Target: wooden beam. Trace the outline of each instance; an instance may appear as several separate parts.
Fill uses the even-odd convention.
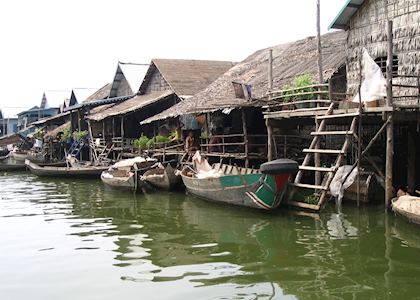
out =
[[[245,167],[248,168],[249,164],[248,151],[249,153],[248,142],[247,127],[246,118],[246,114],[244,108],[242,108],[241,111],[242,124],[243,130],[244,140],[244,144],[245,160]]]
[[[394,146],[393,123],[393,116],[392,112],[388,112],[388,120],[389,120],[386,131],[387,132],[386,145],[386,155],[385,178],[385,210],[387,211],[389,207],[391,200],[393,196],[393,154]],[[393,25],[392,21],[388,21],[387,33],[388,35],[387,56],[387,95],[386,102],[388,107],[392,107],[392,99],[393,95],[392,90],[392,68],[393,64],[392,60],[393,56]]]

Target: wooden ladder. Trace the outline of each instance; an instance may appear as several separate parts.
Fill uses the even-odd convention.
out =
[[[330,185],[335,175],[337,170],[341,165],[346,154],[351,144],[351,139],[356,133],[358,113],[349,113],[333,114],[334,107],[335,103],[332,103],[324,115],[316,117],[316,120],[320,122],[317,130],[310,134],[314,137],[308,149],[302,151],[306,153],[305,158],[301,165],[299,166],[299,170],[292,185],[298,188],[313,189],[316,196],[318,196],[318,204],[314,205],[313,204],[301,203],[293,201],[289,201],[289,204],[305,208],[316,210],[320,210],[326,202]],[[316,147],[322,136],[344,136],[346,137],[341,149],[320,149]],[[330,167],[310,166],[311,156],[315,154],[336,155],[336,157],[334,165]],[[335,120],[339,118],[352,119],[348,130],[342,131],[326,131],[327,120]],[[321,185],[303,183],[301,182],[304,171],[312,171],[325,173],[322,177]]]

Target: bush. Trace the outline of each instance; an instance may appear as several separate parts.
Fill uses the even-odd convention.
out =
[[[298,94],[309,92],[313,92],[316,90],[312,87],[305,88],[303,89],[295,90],[295,89],[304,87],[309,86],[314,84],[311,75],[307,74],[302,74],[304,75],[297,76],[294,80],[292,84],[287,84],[283,86],[282,90],[289,90],[284,92],[283,91],[284,98],[284,102],[289,102],[303,100],[307,100],[314,99],[315,94],[311,94],[295,95]],[[294,93],[294,96],[287,96],[289,95],[293,95]]]
[[[141,136],[140,138],[133,141],[133,145],[138,148],[143,150],[146,149],[147,149],[147,143],[149,142],[149,138],[146,136]]]
[[[87,136],[88,132],[86,131],[76,131],[72,133],[73,138],[78,142],[79,142],[85,138]]]
[[[171,139],[165,136],[159,135],[158,134],[155,138],[155,142],[158,143],[163,143],[171,141],[169,140]]]
[[[64,143],[65,143],[70,139],[72,135],[70,127],[71,126],[64,128],[63,133],[61,136],[60,141]]]

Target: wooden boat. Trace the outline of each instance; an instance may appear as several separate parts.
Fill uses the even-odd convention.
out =
[[[152,167],[156,165],[157,161],[156,159],[145,158],[141,157],[136,157],[129,159],[123,160],[116,163],[101,173],[101,179],[104,184],[113,188],[128,190],[134,191],[140,189],[148,187],[146,183],[139,180],[138,176],[141,175]]]
[[[192,194],[213,201],[267,210],[271,210],[278,207],[287,188],[290,177],[298,171],[298,166],[297,162],[287,159],[281,159],[269,162],[261,165],[260,169],[242,168],[236,166],[221,164],[217,164],[210,166],[206,160],[195,155],[193,159],[194,168],[188,167],[183,169],[181,173],[182,179],[188,191]]]
[[[176,188],[181,184],[182,180],[180,176],[176,174],[176,169],[172,168],[170,164],[165,167],[161,166],[148,170],[139,178],[143,181],[147,182],[154,187],[159,189],[168,190],[172,190]]]
[[[25,160],[25,163],[30,172],[38,176],[43,177],[51,177],[74,178],[100,178],[101,172],[109,168],[107,166],[80,166],[62,167],[46,166],[42,167],[34,163],[29,160]]]
[[[22,162],[22,164],[24,164],[26,159],[36,163],[44,163],[45,161],[45,156],[44,154],[31,151],[13,151],[9,153],[9,155],[10,157],[18,162]]]
[[[404,195],[406,196],[402,196],[397,199],[393,199],[392,204],[392,210],[398,215],[399,215],[408,221],[412,223],[414,223],[420,225],[420,197],[416,197],[408,195]]]
[[[17,161],[11,158],[10,155],[8,155],[0,157],[0,171],[21,171],[26,170],[26,167],[24,163]]]

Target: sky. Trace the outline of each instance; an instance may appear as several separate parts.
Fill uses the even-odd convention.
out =
[[[148,63],[153,58],[197,59],[240,61],[257,50],[316,35],[316,0],[159,0],[148,1],[132,0],[38,0],[0,1],[0,87],[0,108],[8,118],[18,112],[40,104],[43,92],[46,92],[49,107],[59,106],[73,88],[81,100],[113,79],[119,61],[125,62]],[[321,32],[326,33],[330,24],[347,0],[321,0]]]

